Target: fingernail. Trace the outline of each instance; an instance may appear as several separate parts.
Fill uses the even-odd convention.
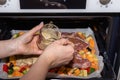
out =
[[[45,23],[43,22],[42,22],[38,25],[43,25]]]

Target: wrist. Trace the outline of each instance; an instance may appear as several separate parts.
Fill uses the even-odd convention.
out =
[[[10,56],[18,54],[17,53],[15,45],[15,41],[11,40],[3,40],[5,41],[0,41],[0,45],[1,43],[0,47],[1,55],[0,53],[0,58],[4,58]]]
[[[52,66],[52,61],[53,61],[49,56],[44,53],[42,53],[42,55],[38,58],[42,60],[43,60],[46,65],[47,63],[49,70]]]
[[[17,55],[19,53],[18,46],[18,45],[16,41],[11,39],[12,40],[9,40],[8,48],[9,48],[11,56],[12,55]]]

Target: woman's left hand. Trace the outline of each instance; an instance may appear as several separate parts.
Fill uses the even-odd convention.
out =
[[[38,32],[43,26],[43,22],[42,22],[34,28],[27,32],[21,36],[13,40],[14,44],[13,42],[13,45],[15,48],[16,53],[19,54],[27,55],[31,54],[35,55],[33,54],[41,54],[42,52],[43,51],[39,49],[37,45],[37,41],[39,40],[39,35],[36,34],[36,32]]]

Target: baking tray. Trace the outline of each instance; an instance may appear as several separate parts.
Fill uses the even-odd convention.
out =
[[[96,71],[96,73],[89,74],[91,75],[87,77],[81,77],[69,76],[63,75],[65,76],[61,75],[60,75],[48,73],[48,78],[72,78],[81,79],[85,79],[96,78],[94,77],[100,78],[101,77],[100,73],[102,72],[104,64],[103,63],[103,57],[99,55],[99,50],[95,39],[93,31],[88,27],[89,28],[72,29],[60,29],[62,33],[63,32],[79,32],[86,33],[86,35],[90,35],[88,34],[92,35],[93,39],[94,38],[96,46],[95,44],[96,52],[96,54],[99,60],[99,62],[100,70]],[[15,79],[19,77],[12,78],[9,78],[5,75],[2,74],[2,72],[0,75],[3,75],[2,77],[0,76],[0,78],[5,79]],[[21,31],[21,30],[12,30],[11,33],[12,35]],[[4,64],[4,62],[1,62],[0,65]],[[26,30],[22,30],[22,31],[26,32]],[[1,67],[0,70],[1,71],[2,66],[0,66]],[[97,74],[97,75],[96,76],[96,74]]]

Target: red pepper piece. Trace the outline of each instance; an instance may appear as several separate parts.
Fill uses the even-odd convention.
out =
[[[89,74],[93,73],[95,70],[96,69],[89,67],[91,68],[88,68],[86,69],[88,73]]]
[[[87,68],[87,71],[89,75],[90,73],[90,68],[91,67]]]
[[[22,73],[26,68],[25,67],[21,67],[20,71],[18,71]]]
[[[3,71],[7,72],[8,74],[8,67],[5,63],[3,66]]]

